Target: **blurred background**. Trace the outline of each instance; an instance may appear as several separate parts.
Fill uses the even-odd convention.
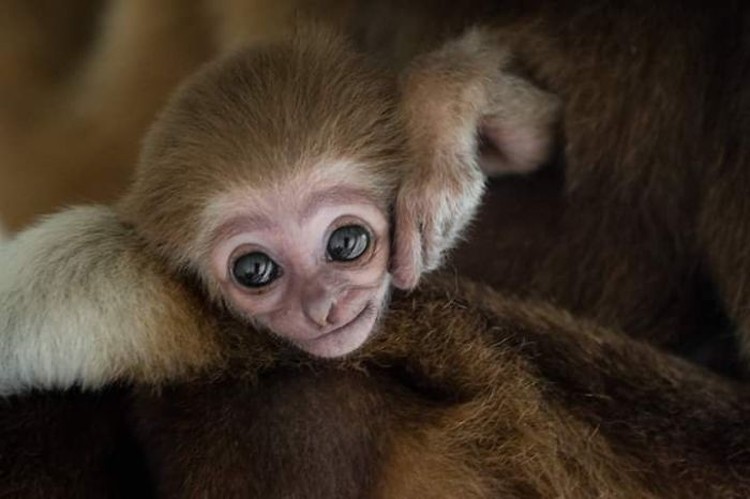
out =
[[[281,34],[301,8],[331,18],[345,18],[350,0],[279,1],[251,0],[57,0],[0,0],[0,225],[8,233],[24,227],[40,215],[70,204],[113,201],[124,190],[137,159],[139,142],[144,131],[175,86],[203,62],[238,45],[270,39]]]

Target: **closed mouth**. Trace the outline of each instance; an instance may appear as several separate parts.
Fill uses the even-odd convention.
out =
[[[313,342],[344,332],[344,330],[357,323],[369,314],[374,309],[372,302],[368,302],[358,314],[351,320],[345,324],[325,333],[322,334],[314,338],[308,339],[303,341],[308,341]]]
[[[360,325],[372,319],[376,312],[375,304],[369,302],[352,320],[345,324],[332,330],[313,338],[297,339],[293,339],[292,342],[305,351],[312,352],[329,342],[336,342],[338,337],[345,338],[349,333],[358,329]]]

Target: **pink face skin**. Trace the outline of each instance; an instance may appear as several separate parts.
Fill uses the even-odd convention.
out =
[[[289,185],[263,191],[253,191],[223,199],[218,210],[222,215],[213,236],[210,271],[218,283],[225,298],[236,313],[261,324],[311,355],[329,358],[346,355],[362,345],[370,335],[387,298],[390,281],[388,272],[389,250],[389,229],[387,217],[365,191],[348,184],[329,185],[325,182],[315,182],[304,187]],[[279,276],[266,285],[254,288],[242,285],[234,270],[237,259],[252,252],[259,252],[268,256],[279,267]],[[349,261],[334,261],[328,251],[329,239],[336,229],[352,225],[364,227],[369,236],[369,246],[359,257]]]

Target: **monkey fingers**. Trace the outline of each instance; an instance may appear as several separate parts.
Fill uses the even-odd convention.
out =
[[[417,284],[422,273],[434,270],[441,264],[445,251],[452,247],[463,229],[472,217],[480,201],[484,188],[484,179],[478,170],[468,171],[464,178],[440,179],[427,183],[423,179],[409,178],[402,187],[397,198],[395,211],[394,252],[391,265],[394,285],[401,289],[413,289]]]
[[[401,108],[406,126],[412,169],[406,173],[396,204],[395,252],[392,267],[395,286],[405,289],[416,287],[420,274],[439,267],[444,251],[450,248],[473,216],[480,201],[484,186],[483,172],[492,174],[529,173],[545,163],[551,155],[555,125],[559,116],[559,103],[557,98],[510,71],[510,52],[488,33],[480,30],[471,30],[461,37],[428,54],[417,58],[406,71],[402,82],[403,100]]]

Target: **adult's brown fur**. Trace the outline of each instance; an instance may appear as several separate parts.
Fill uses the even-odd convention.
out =
[[[114,498],[147,497],[151,487],[142,456],[130,433],[125,415],[128,405],[127,391],[117,389],[108,389],[97,393],[82,393],[74,389],[65,393],[39,392],[27,396],[7,398],[0,401],[0,497],[7,498],[41,499],[60,498]]]
[[[448,497],[741,497],[750,493],[747,420],[750,415],[750,401],[741,387],[640,343],[573,317],[548,305],[507,299],[484,289],[444,281],[426,286],[412,295],[397,295],[381,336],[360,353],[341,363],[310,362],[270,342],[266,348],[244,330],[232,334],[233,356],[216,375],[165,388],[158,394],[139,388],[129,417],[160,497]],[[2,450],[15,469],[33,462],[40,477],[51,472],[22,453],[12,454]],[[246,354],[252,350],[253,359],[271,362],[261,374],[248,369]],[[43,434],[40,447],[48,453],[58,448],[59,436]]]
[[[565,170],[558,192],[546,198],[549,208],[542,211],[534,201],[527,203],[536,229],[522,230],[502,212],[491,213],[496,225],[484,259],[458,258],[459,267],[499,288],[545,298],[632,334],[660,343],[680,343],[675,334],[695,328],[707,308],[704,298],[706,280],[716,286],[720,302],[741,330],[748,330],[745,283],[750,271],[745,248],[749,244],[745,201],[750,182],[750,163],[746,138],[750,133],[750,42],[748,38],[750,11],[745,2],[581,2],[507,2],[489,1],[455,2],[435,1],[369,3],[361,18],[364,44],[382,51],[389,60],[409,62],[415,54],[429,50],[471,25],[482,25],[515,54],[521,72],[563,100],[560,165]]]

